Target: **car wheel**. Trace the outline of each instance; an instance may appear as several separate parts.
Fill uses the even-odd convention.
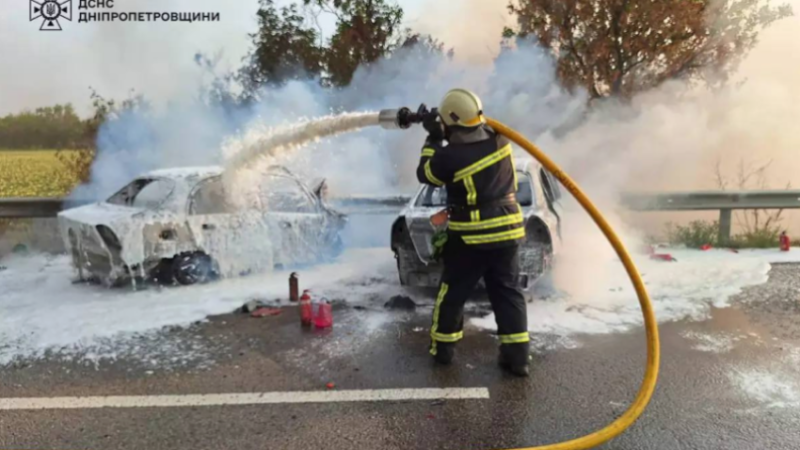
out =
[[[203,253],[198,252],[194,253],[185,253],[175,257],[172,264],[172,273],[176,281],[182,285],[202,284],[210,281],[213,271],[211,258]]]

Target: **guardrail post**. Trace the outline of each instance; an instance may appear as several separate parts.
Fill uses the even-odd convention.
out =
[[[731,233],[732,209],[721,209],[719,219],[719,226],[718,245],[724,245],[728,244],[730,240]]]

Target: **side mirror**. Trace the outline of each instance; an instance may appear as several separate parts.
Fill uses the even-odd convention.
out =
[[[328,187],[325,179],[324,178],[318,181],[317,181],[312,191],[317,198],[322,201],[326,201],[328,192]]]

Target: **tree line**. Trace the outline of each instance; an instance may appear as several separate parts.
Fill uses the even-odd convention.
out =
[[[582,89],[590,93],[590,101],[611,97],[625,100],[674,78],[714,86],[724,83],[755,44],[759,33],[774,22],[793,14],[788,5],[771,6],[769,0],[511,0],[507,7],[516,20],[515,26],[507,28],[499,38],[508,46],[518,40],[531,39],[547,50],[555,62],[559,81],[568,90]],[[250,35],[251,49],[237,71],[218,78],[203,92],[204,99],[226,107],[236,108],[257,102],[263,88],[280,86],[291,80],[309,80],[331,90],[348,86],[357,68],[368,66],[402,48],[421,46],[445,56],[452,56],[441,42],[403,26],[404,10],[392,0],[301,0],[278,8],[273,0],[259,0],[256,31]],[[121,102],[106,99],[92,91],[93,116],[81,119],[70,104],[39,108],[0,118],[0,149],[93,149],[99,126],[112,114],[142,105],[142,98],[131,98]],[[336,19],[333,31],[328,37],[324,35],[319,22],[327,17]],[[194,57],[200,67],[214,64],[206,57],[199,54]]]

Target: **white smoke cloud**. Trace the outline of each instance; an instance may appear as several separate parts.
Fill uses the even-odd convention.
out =
[[[608,104],[585,115],[584,122],[563,137],[553,136],[552,129],[584,114],[585,94],[565,94],[555,79],[552,62],[539,48],[527,46],[493,60],[499,51],[500,31],[510,21],[503,2],[464,1],[459,8],[432,1],[421,2],[418,15],[409,23],[419,31],[431,33],[457,52],[453,61],[416,54],[394,57],[358,71],[350,88],[334,93],[326,92],[313,83],[293,83],[280,90],[270,91],[254,111],[246,111],[251,127],[278,126],[339,111],[367,111],[426,103],[434,106],[445,91],[456,86],[476,90],[482,97],[488,114],[524,132],[566,169],[621,230],[629,247],[637,246],[639,233],[622,226],[622,218],[614,214],[617,195],[625,189],[683,190],[713,187],[714,162],[721,158],[725,162],[774,160],[769,173],[776,188],[790,181],[800,186],[800,158],[796,157],[800,139],[792,127],[800,113],[799,63],[790,56],[800,51],[798,17],[782,20],[763,33],[761,42],[747,59],[737,77],[747,81],[718,92],[691,90],[675,82],[638,97],[628,106]],[[180,29],[152,26],[144,38],[138,25],[99,24],[83,37],[82,57],[103,84],[82,80],[103,92],[145,84],[156,86],[147,96],[173,103],[148,122],[133,117],[109,126],[101,135],[100,154],[93,173],[93,187],[103,192],[114,188],[140,171],[161,167],[219,163],[224,160],[221,150],[223,137],[237,138],[246,129],[188,100],[197,85],[198,72],[188,56],[196,51],[233,50],[243,53],[246,32],[254,29],[253,14],[257,5],[254,1],[251,10],[242,9],[239,21],[188,26],[209,28],[204,40],[180,40]],[[333,192],[346,193],[410,192],[416,185],[414,170],[423,136],[422,130],[390,132],[371,129],[314,143],[282,161],[306,178],[327,177]],[[18,91],[49,104],[59,100],[70,87],[59,84],[59,77],[34,92],[22,87],[29,82],[12,69],[15,61],[28,69],[32,63],[21,63],[24,54],[34,54],[41,34],[38,30],[10,53],[9,63],[0,67],[0,80],[16,79],[4,92],[0,108],[19,105]],[[574,204],[569,205],[566,252],[573,252],[574,260],[594,252],[613,258],[607,243]],[[73,40],[68,44],[51,38],[44,46],[52,64]],[[191,10],[221,10],[223,1],[191,2]],[[169,63],[150,63],[147,54],[165,54],[171,55]],[[153,9],[155,0],[142,0],[136,4],[143,10]],[[0,24],[0,43],[11,38]],[[139,71],[130,71],[130,57],[137,61]],[[16,20],[12,28],[17,34],[21,26]],[[66,64],[66,75],[77,65]],[[580,268],[583,273],[601,263]],[[43,62],[33,64],[44,71]]]
[[[184,23],[162,22],[101,22],[79,23],[79,13],[88,11],[79,9],[79,0],[72,0],[72,22],[60,19],[62,31],[39,31],[40,21],[29,22],[29,2],[24,0],[2,0],[0,19],[0,46],[3,62],[0,66],[0,115],[18,112],[23,109],[71,102],[82,115],[91,113],[89,86],[108,98],[124,98],[132,88],[145,94],[160,106],[168,99],[174,101],[192,96],[202,81],[202,75],[196,68],[192,56],[199,51],[220,57],[220,69],[232,69],[238,66],[249,45],[248,33],[256,28],[255,13],[258,7],[257,1],[233,2],[222,0],[115,0],[113,9],[89,11],[126,12],[220,12],[220,21]]]

